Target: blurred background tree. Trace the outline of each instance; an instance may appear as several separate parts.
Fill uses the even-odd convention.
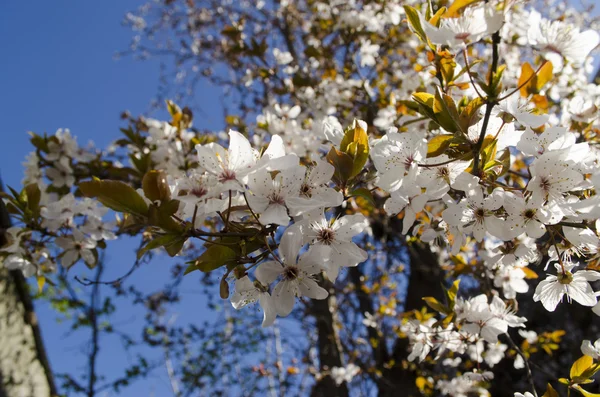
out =
[[[187,276],[195,279],[194,288],[202,292],[196,304],[216,313],[175,321],[185,266],[176,259],[171,260],[171,278],[164,287],[148,293],[135,281],[140,272],[148,271],[148,258],[131,264],[131,273],[112,281],[103,276],[106,261],[100,260],[89,279],[75,278],[64,270],[39,298],[49,300],[75,331],[91,335],[84,374],[58,374],[62,394],[96,396],[111,390],[127,395],[130,383],[166,369],[173,395],[272,395],[344,396],[349,395],[436,395],[434,380],[452,376],[448,368],[430,358],[421,364],[408,362],[408,341],[399,326],[408,319],[430,316],[421,298],[429,295],[442,301],[447,279],[462,276],[461,295],[480,290],[482,262],[442,264],[436,251],[402,234],[402,218],[387,216],[382,210],[384,198],[375,195],[374,202],[357,199],[357,209],[369,216],[373,233],[360,243],[374,253],[368,262],[346,270],[334,284],[326,285],[331,295],[324,301],[305,301],[302,308],[267,331],[260,328],[260,316],[237,312],[216,298],[221,272]],[[333,114],[346,126],[355,118],[366,120],[374,137],[380,135],[391,126],[406,126],[424,121],[406,102],[414,91],[430,89],[432,81],[443,84],[446,61],[455,67],[453,57],[429,53],[410,30],[401,3],[394,1],[257,1],[168,0],[149,2],[124,18],[135,34],[130,47],[119,56],[161,60],[160,88],[153,106],[160,109],[167,98],[192,109],[196,133],[219,139],[219,132],[205,128],[202,119],[216,116],[203,111],[206,103],[221,101],[222,127],[258,134],[304,134],[308,147],[322,121]],[[539,336],[532,347],[516,333],[506,341],[515,357],[519,348],[528,352],[538,390],[544,390],[547,381],[561,377],[578,356],[581,339],[597,339],[600,323],[588,309],[563,305],[549,317],[540,305],[533,303],[531,291],[518,297],[519,310]],[[136,364],[123,367],[123,376],[106,380],[98,364],[102,334],[114,335],[127,349],[136,349]],[[529,381],[524,371],[514,369],[512,360],[503,360],[492,368],[495,378],[490,390],[493,396],[510,396],[514,390],[527,390]],[[145,312],[143,329],[123,332],[112,323],[113,313],[125,302],[140,306]],[[598,20],[585,6],[577,12],[554,2],[556,14],[580,26],[598,27]],[[517,40],[502,43],[502,57],[536,60]],[[145,134],[145,118],[123,113],[124,130]],[[217,98],[205,90],[207,82],[222,93]],[[560,104],[549,99],[548,110],[560,110]],[[489,51],[468,54],[489,60]],[[476,361],[462,363],[464,369],[480,366]],[[434,11],[449,2],[431,1]],[[294,113],[294,105],[303,110],[300,116]],[[428,80],[422,70],[432,69]],[[541,4],[548,11],[551,4]]]

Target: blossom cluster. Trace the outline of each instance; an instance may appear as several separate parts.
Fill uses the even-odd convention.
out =
[[[275,47],[268,55],[283,85],[293,92],[294,104],[276,100],[260,111],[254,127],[205,135],[192,128],[190,114],[169,102],[172,121],[136,120],[137,129],[124,130],[125,137],[106,152],[80,148],[67,130],[48,137],[33,136],[36,149],[27,159],[24,185],[33,186],[6,199],[23,221],[9,232],[9,244],[1,249],[6,267],[21,269],[27,275],[50,273],[59,261],[67,269],[80,260],[93,267],[105,243],[124,233],[145,235],[138,257],[157,247],[190,260],[190,270],[213,271],[222,267],[221,295],[237,310],[256,302],[262,307],[264,328],[293,312],[297,298],[327,299],[344,268],[375,260],[376,253],[368,243],[375,214],[402,221],[397,233],[429,246],[452,283],[445,304],[432,297],[423,297],[433,313],[399,316],[394,310],[365,315],[363,324],[376,329],[383,317],[392,317],[411,345],[407,361],[422,362],[434,355],[447,368],[458,368],[467,360],[492,368],[511,353],[517,370],[527,366],[527,356],[508,344],[512,327],[530,345],[543,343],[519,313],[518,300],[526,296],[549,312],[572,301],[600,315],[600,304],[593,283],[600,279],[600,153],[598,149],[600,90],[588,81],[592,51],[600,41],[599,33],[562,21],[545,19],[535,10],[494,1],[445,10],[418,9],[391,1],[355,9],[351,5],[316,2],[316,20],[336,16],[340,29],[351,27],[362,33],[355,67],[360,71],[377,70],[386,42],[375,39],[406,20],[412,33],[407,46],[416,52],[412,60],[389,58],[392,65],[401,71],[388,86],[373,88],[361,73],[324,77],[313,85],[298,82],[298,73],[309,75],[323,67],[314,56],[302,70],[291,52]],[[454,396],[487,394],[484,384],[494,377],[490,371],[469,371],[434,384],[441,393]],[[367,121],[352,119],[351,102],[360,95],[379,106]],[[350,382],[360,371],[354,363],[331,369],[336,383]],[[583,355],[599,360],[598,343],[583,342]],[[247,69],[243,84],[251,87],[260,76]],[[199,254],[189,242],[197,238],[205,244]],[[132,14],[130,21],[143,31],[145,22]],[[107,208],[125,214],[111,222]],[[523,61],[523,47],[536,68]],[[95,177],[120,183],[105,185]],[[458,279],[469,292],[458,291]]]

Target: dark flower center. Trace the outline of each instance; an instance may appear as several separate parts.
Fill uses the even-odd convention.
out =
[[[236,178],[236,173],[230,170],[224,170],[219,176],[219,182],[223,183],[228,181],[235,180]]]
[[[405,159],[404,164],[405,168],[407,171],[409,170],[411,166],[414,161],[414,156],[411,154]]]
[[[281,195],[277,193],[274,193],[268,196],[269,202],[271,204],[276,204],[283,205],[285,204],[285,200],[284,199]]]
[[[298,277],[299,273],[299,269],[297,267],[293,266],[289,266],[284,269],[283,273],[283,277],[284,279],[289,281],[294,280]]]
[[[527,209],[523,214],[524,217],[528,219],[533,219],[535,217],[536,211],[535,209]]]
[[[200,198],[207,194],[208,192],[208,190],[203,186],[197,186],[192,189],[190,193],[195,196],[199,198]]]
[[[482,208],[477,208],[475,212],[475,216],[478,221],[482,221],[484,219],[485,215],[485,210]]]
[[[300,193],[301,195],[306,197],[311,198],[312,194],[312,187],[306,183],[301,186]]]
[[[335,234],[333,230],[329,229],[321,229],[318,233],[317,240],[321,243],[326,245],[330,245],[334,240],[335,238]]]
[[[551,185],[550,181],[546,178],[542,178],[540,182],[540,187],[546,192],[548,192],[550,189]]]

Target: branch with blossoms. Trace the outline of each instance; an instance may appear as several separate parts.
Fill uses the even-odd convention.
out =
[[[233,63],[249,61],[251,78],[261,79],[267,103],[252,129],[233,116],[226,122],[244,127],[224,134],[206,134],[192,128],[193,113],[168,101],[171,121],[134,120],[109,152],[80,148],[68,132],[31,137],[35,150],[28,160],[25,188],[4,197],[19,226],[9,230],[9,244],[2,249],[6,265],[43,280],[59,263],[68,269],[81,260],[92,268],[107,242],[125,234],[143,236],[138,261],[158,250],[189,259],[185,273],[222,271],[219,295],[238,310],[257,302],[263,310],[263,328],[291,315],[298,300],[328,300],[347,267],[368,266],[376,261],[376,228],[396,221],[401,227],[384,232],[390,238],[402,239],[419,260],[418,243],[436,254],[447,281],[443,299],[423,295],[423,308],[397,315],[395,295],[369,300],[377,289],[358,270],[351,273],[375,360],[357,360],[326,370],[336,385],[350,383],[362,370],[381,387],[392,391],[391,368],[418,373],[414,384],[421,393],[485,395],[493,385],[493,368],[509,356],[517,369],[526,371],[531,394],[536,396],[537,355],[555,352],[562,335],[531,335],[517,299],[530,299],[548,312],[573,301],[599,315],[600,308],[593,282],[599,280],[599,182],[597,94],[582,85],[580,72],[600,38],[595,31],[581,31],[565,22],[545,20],[538,13],[504,1],[458,2],[434,10],[431,5],[394,7],[391,15],[365,7],[363,11],[381,24],[357,29],[343,19],[361,20],[344,6],[315,6],[330,11],[333,40],[344,38],[344,68],[338,73],[318,50],[295,51],[293,30],[298,9],[285,8],[277,18],[287,51],[271,47],[272,59],[266,55],[271,42],[246,39],[246,20],[233,21],[222,30],[217,55]],[[417,68],[401,78],[402,90],[379,82],[387,72],[377,63],[394,63],[394,57],[384,58],[380,51],[391,51],[389,43],[374,44],[386,25],[399,25],[408,30]],[[572,365],[569,378],[551,379],[555,386],[591,395],[584,387],[598,371],[598,348],[589,341],[581,348],[584,355]],[[518,44],[531,50],[530,62],[515,62],[515,53],[508,52],[518,31],[513,20],[526,13],[530,26]],[[408,342],[410,352],[404,358],[388,352],[384,330]],[[352,57],[352,39],[360,42],[358,63]],[[116,223],[105,222],[109,209],[119,214]],[[354,108],[364,109],[367,117],[354,119]],[[303,56],[313,60],[311,68],[299,66]],[[556,395],[555,387],[549,383],[545,395]],[[519,345],[511,338],[518,333],[525,340]],[[270,100],[287,96],[291,104]],[[327,41],[325,32],[311,42]],[[435,374],[438,358],[444,370]],[[259,9],[254,19],[269,13]],[[313,82],[318,71],[323,81]],[[411,273],[420,265],[411,262]]]

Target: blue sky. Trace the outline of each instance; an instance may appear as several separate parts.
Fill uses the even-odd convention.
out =
[[[97,1],[53,0],[49,1],[0,1],[0,49],[3,55],[0,77],[0,149],[0,174],[5,184],[19,189],[23,168],[21,164],[31,147],[27,131],[54,133],[59,128],[69,128],[82,145],[93,139],[98,147],[104,147],[118,137],[121,124],[118,114],[127,109],[134,115],[146,113],[157,88],[159,73],[159,63],[152,61],[139,62],[127,57],[116,61],[113,57],[116,51],[126,49],[132,33],[120,24],[125,13],[142,4],[143,0]],[[42,303],[37,303],[37,311],[53,369],[57,372],[79,373],[83,368],[83,357],[81,353],[86,334],[67,335],[64,327],[56,323],[56,314]],[[212,87],[198,86],[203,95],[196,95],[205,112],[196,115],[195,125],[199,127],[218,128],[220,114],[217,97],[221,94]],[[130,359],[115,339],[103,340],[100,356],[100,371],[110,377],[122,375],[120,364]],[[139,382],[123,391],[122,396],[163,396],[171,394],[165,370],[160,368],[154,377]],[[137,272],[131,279],[148,290],[159,287],[167,277],[171,260],[162,257]],[[109,267],[104,279],[113,279],[125,273],[135,258],[129,241],[117,242],[108,254]],[[208,315],[208,310],[198,310],[197,304],[200,297],[197,286],[197,276],[188,276],[184,283],[182,304],[178,306],[179,318],[196,318]],[[114,321],[120,328],[138,336],[143,313],[129,308],[127,301],[121,300],[118,314]],[[86,268],[81,263],[72,270],[71,275],[86,276]]]
[[[0,174],[5,184],[19,189],[23,171],[22,162],[31,149],[26,131],[54,133],[58,128],[70,128],[81,145],[93,140],[98,147],[104,147],[119,136],[119,127],[124,126],[119,119],[120,112],[128,110],[134,115],[146,113],[152,98],[157,92],[159,63],[151,61],[140,62],[129,58],[114,60],[115,51],[127,49],[132,33],[120,24],[125,13],[142,4],[142,0],[96,1],[77,1],[56,0],[52,1],[0,1],[0,46],[3,56],[0,77],[0,139]],[[84,369],[81,352],[85,347],[86,334],[80,332],[72,335],[67,335],[64,326],[56,323],[56,314],[39,301],[36,306],[52,367],[57,372],[79,373]],[[100,356],[100,371],[110,377],[122,375],[120,365],[130,359],[116,339],[103,340]],[[167,279],[171,261],[167,258],[160,258],[134,274],[133,279],[146,290],[159,287]],[[165,370],[160,368],[154,377],[139,382],[123,391],[122,396],[162,396],[171,394]],[[114,279],[125,273],[134,261],[133,249],[129,242],[120,242],[108,252],[109,267],[104,279]],[[180,319],[193,312],[196,318],[206,315],[207,311],[198,311],[197,277],[191,276],[183,284],[183,303],[178,307]],[[127,307],[127,301],[121,300],[115,324],[139,338],[143,313]],[[86,276],[86,267],[80,263],[71,270],[70,276]],[[213,88],[200,87],[209,99],[219,95]],[[204,127],[217,127],[218,120],[204,120]],[[211,100],[206,106],[213,108],[218,101]],[[206,112],[221,116],[220,112]]]

